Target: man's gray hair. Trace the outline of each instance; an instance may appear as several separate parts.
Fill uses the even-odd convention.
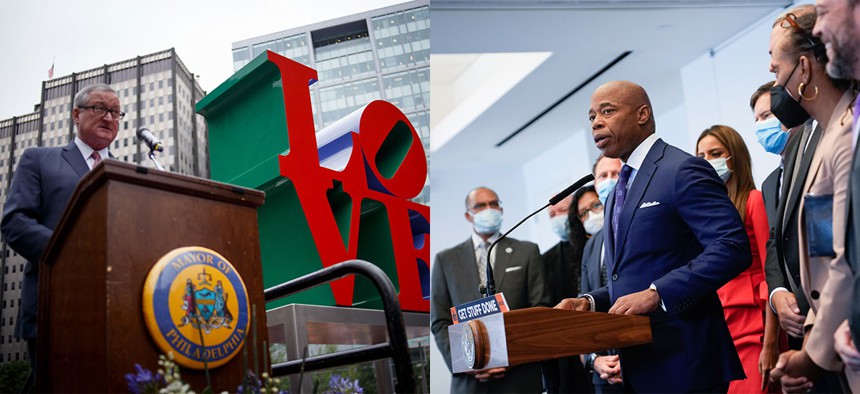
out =
[[[110,86],[106,84],[98,83],[97,84],[89,85],[80,90],[75,96],[73,103],[75,108],[76,107],[86,106],[89,101],[89,97],[90,93],[95,92],[100,92],[105,91],[110,92],[116,94],[116,91]]]

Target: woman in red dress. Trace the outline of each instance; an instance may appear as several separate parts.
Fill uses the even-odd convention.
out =
[[[769,227],[761,192],[755,189],[751,171],[751,159],[747,148],[742,138],[733,128],[722,125],[715,125],[702,132],[697,142],[697,155],[709,161],[726,184],[729,196],[742,218],[749,238],[753,262],[750,267],[717,291],[722,303],[727,323],[746,375],[748,379],[732,381],[728,393],[768,392],[761,382],[767,382],[766,372],[773,368],[779,355],[778,343],[779,323],[773,311],[767,306],[768,290],[764,272],[766,245],[769,234]]]

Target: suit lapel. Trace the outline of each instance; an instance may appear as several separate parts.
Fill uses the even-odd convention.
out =
[[[604,243],[603,230],[594,235],[594,247],[592,253],[592,257],[593,261],[588,263],[597,270],[593,269],[589,272],[590,277],[589,279],[592,284],[592,289],[599,289],[602,285],[601,281],[600,262],[601,251],[604,247]]]
[[[473,242],[472,243],[471,237],[465,242],[460,244],[458,253],[462,264],[455,268],[458,273],[458,282],[465,286],[470,299],[475,298],[470,294],[480,294],[478,288],[480,284],[480,280]]]
[[[802,155],[800,164],[797,170],[797,174],[790,186],[790,191],[784,217],[790,217],[797,208],[799,199],[806,182],[808,172],[818,144],[824,131],[819,123],[811,136],[809,140],[808,147],[804,150],[802,139],[798,148],[798,154]]]
[[[493,249],[493,254],[495,254],[495,258],[493,266],[494,277],[495,279],[497,291],[502,288],[506,274],[506,270],[510,264],[510,257],[506,250],[511,247],[511,241],[506,238],[498,243]]]
[[[63,148],[62,152],[62,156],[67,163],[73,168],[80,178],[84,175],[89,171],[89,167],[83,157],[82,154],[74,142],[74,140],[67,145]]]
[[[662,156],[666,145],[660,138],[654,144],[646,156],[640,169],[638,169],[635,178],[629,188],[619,219],[618,229],[620,240],[616,243],[620,246],[617,252],[617,256],[621,256],[624,247],[634,214],[641,203],[645,191],[650,183],[657,166],[656,163]],[[611,272],[614,272],[619,264],[613,264]]]

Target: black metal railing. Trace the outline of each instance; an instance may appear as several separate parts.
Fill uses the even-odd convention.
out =
[[[273,376],[280,376],[325,369],[385,358],[393,358],[397,380],[395,387],[396,393],[415,393],[415,378],[411,363],[402,312],[394,286],[386,274],[377,266],[363,260],[348,260],[264,290],[265,301],[270,302],[341,278],[348,275],[362,275],[372,282],[382,297],[389,342],[339,352],[280,363],[272,366]]]

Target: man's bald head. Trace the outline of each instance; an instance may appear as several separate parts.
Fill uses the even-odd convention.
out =
[[[589,117],[592,123],[592,133],[596,146],[609,158],[619,158],[626,161],[630,154],[645,138],[654,133],[656,127],[650,100],[645,89],[639,85],[629,81],[610,81],[597,88],[592,95]]]

